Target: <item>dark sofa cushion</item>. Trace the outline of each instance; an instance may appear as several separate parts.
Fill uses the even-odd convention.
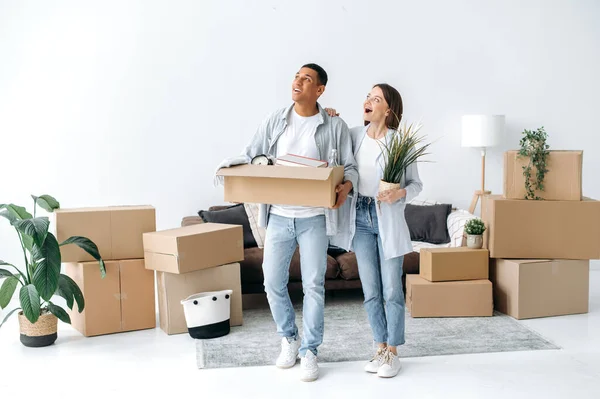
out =
[[[419,274],[420,270],[420,254],[417,252],[411,252],[405,255],[404,254],[403,265],[403,274]]]
[[[203,221],[209,223],[217,223],[226,224],[241,225],[243,229],[244,248],[253,248],[258,246],[252,232],[246,212],[243,204],[235,205],[216,210],[202,210],[198,212]]]
[[[340,277],[345,280],[352,280],[359,279],[359,273],[358,269],[356,256],[354,252],[348,252],[338,256],[336,259],[339,265],[340,273]]]
[[[345,253],[347,253],[347,251],[342,248],[335,246],[330,244],[327,251],[328,255],[334,258],[334,259],[341,255]]]
[[[244,260],[240,262],[241,274],[241,280],[242,284],[246,284],[255,283],[262,284],[264,279],[262,270],[263,252],[262,248],[255,247],[253,248],[245,249],[244,254]]]
[[[435,244],[442,244],[450,242],[450,237],[447,228],[447,218],[452,209],[452,204],[418,205],[407,204],[405,210],[405,218],[410,231],[411,241],[420,241]]]

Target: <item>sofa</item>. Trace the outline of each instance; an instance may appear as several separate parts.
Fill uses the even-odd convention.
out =
[[[448,204],[443,204],[433,201],[421,201],[413,200],[406,206],[406,216],[414,251],[404,256],[402,283],[405,288],[406,274],[419,274],[419,250],[425,247],[451,247],[464,245],[464,223],[475,216],[463,210],[453,208]],[[264,293],[262,265],[265,230],[257,226],[258,209],[255,204],[237,204],[229,206],[212,206],[206,210],[200,210],[197,216],[187,216],[182,219],[181,226],[187,226],[206,222],[236,224],[242,225],[244,234],[244,259],[241,263],[241,285],[243,294]],[[338,290],[359,289],[361,286],[355,254],[330,245],[328,250],[325,289],[330,292]],[[297,247],[290,264],[288,289],[292,291],[302,289],[299,251]]]

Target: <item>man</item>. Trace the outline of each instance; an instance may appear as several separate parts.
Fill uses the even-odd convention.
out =
[[[301,381],[313,381],[318,378],[317,349],[322,342],[324,327],[324,286],[329,238],[335,243],[335,236],[344,232],[349,227],[341,225],[346,221],[338,220],[338,211],[357,182],[358,175],[348,128],[342,118],[330,118],[317,101],[325,90],[328,78],[324,69],[316,64],[306,64],[297,72],[292,84],[292,105],[274,112],[265,119],[249,144],[242,153],[243,162],[249,162],[255,156],[263,154],[276,157],[289,153],[327,161],[332,149],[337,149],[338,163],[345,168],[344,182],[336,188],[337,201],[333,209],[324,208],[276,205],[261,205],[259,225],[266,227],[263,267],[265,291],[278,333],[282,337],[281,352],[276,361],[277,368],[290,368],[294,366],[299,355],[301,359]],[[300,341],[293,308],[287,288],[291,258],[298,245],[300,252],[302,281],[304,294],[303,307],[303,337]]]

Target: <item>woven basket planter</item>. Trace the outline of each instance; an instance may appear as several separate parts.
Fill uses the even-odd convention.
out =
[[[20,328],[20,340],[22,344],[28,347],[42,347],[51,345],[57,340],[57,326],[58,320],[56,316],[49,312],[42,313],[36,323],[31,323],[25,316],[23,312],[19,312],[18,316]]]
[[[400,188],[400,184],[398,183],[389,183],[382,180],[380,180],[379,187],[379,192],[381,192],[393,189],[398,189]]]

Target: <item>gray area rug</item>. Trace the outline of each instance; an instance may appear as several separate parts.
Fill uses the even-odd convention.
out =
[[[493,317],[448,318],[413,318],[406,312],[406,344],[399,349],[400,357],[415,357],[477,353],[561,349],[510,317],[496,312]],[[196,340],[197,363],[199,368],[214,368],[273,365],[280,349],[280,339],[276,333],[276,328],[268,307],[244,310],[244,325],[232,328],[227,336],[209,340]],[[319,348],[319,363],[369,360],[374,352],[372,337],[367,317],[362,302],[362,296],[326,298],[324,342]],[[301,303],[295,303],[297,327],[302,331]]]

